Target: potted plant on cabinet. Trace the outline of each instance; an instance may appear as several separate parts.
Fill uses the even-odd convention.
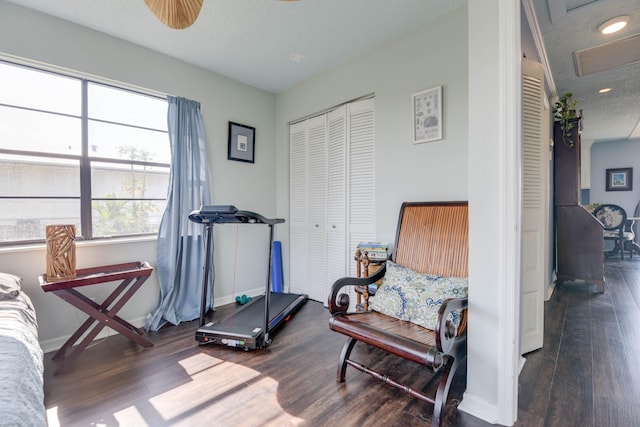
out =
[[[554,120],[559,123],[562,131],[562,139],[565,145],[569,148],[573,148],[574,144],[572,137],[572,130],[575,125],[573,120],[579,117],[576,109],[577,105],[577,101],[572,98],[573,94],[571,92],[567,92],[558,99],[555,104],[554,116]]]

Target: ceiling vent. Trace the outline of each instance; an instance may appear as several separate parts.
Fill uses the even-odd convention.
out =
[[[631,37],[615,41],[594,47],[574,52],[574,59],[577,75],[582,76],[619,67],[625,65],[640,62],[640,35],[636,35]]]

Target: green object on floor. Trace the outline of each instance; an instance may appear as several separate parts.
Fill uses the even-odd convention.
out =
[[[251,301],[252,299],[252,297],[248,297],[248,296],[243,294],[242,296],[236,296],[236,302],[242,305],[243,305]]]

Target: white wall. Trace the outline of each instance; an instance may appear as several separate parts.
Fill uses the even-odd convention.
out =
[[[590,164],[591,166],[590,195],[590,202],[604,204],[609,203],[618,205],[624,208],[629,216],[633,216],[636,205],[640,202],[640,139],[626,140],[595,143],[591,146]],[[633,182],[632,191],[606,191],[606,169],[626,168],[629,167],[633,168]]]
[[[521,178],[522,174],[521,129],[521,81],[520,2],[507,2],[503,0],[486,0],[481,2],[469,1],[469,155],[468,159],[469,177],[469,311],[467,388],[460,409],[495,424],[512,425],[517,417],[519,350],[519,327],[521,283]]]
[[[394,242],[399,208],[403,201],[467,200],[467,28],[466,6],[397,39],[363,54],[355,59],[318,76],[310,79],[277,96],[276,125],[278,199],[278,215],[289,217],[289,122],[321,110],[370,93],[375,93],[375,144],[376,180],[375,184],[377,240]],[[439,85],[443,85],[443,109],[444,125],[443,140],[412,145],[412,93]],[[283,242],[283,256],[288,266],[288,233],[277,234]]]
[[[213,204],[233,204],[242,209],[255,211],[267,216],[276,216],[275,96],[145,48],[0,0],[0,54],[11,55],[157,91],[201,102],[205,131],[207,136]],[[82,314],[53,295],[42,292],[37,284],[37,276],[45,271],[44,245],[34,248],[0,249],[0,270],[20,275],[24,278],[23,288],[34,300],[40,324],[40,339],[46,351],[61,344],[64,338],[72,333],[83,319]],[[263,287],[266,277],[268,233],[249,226],[239,229],[239,257],[236,292],[232,295],[235,226],[221,226],[215,231],[216,247],[225,249],[216,251],[216,303],[231,301],[233,295]],[[155,240],[135,243],[78,244],[77,254],[78,268],[100,265],[107,263],[146,260],[155,265]],[[229,120],[256,127],[256,162],[252,164],[227,160],[227,133]],[[126,319],[140,324],[158,301],[159,288],[155,273],[122,311]],[[96,286],[86,291],[90,295],[102,294],[103,290]]]

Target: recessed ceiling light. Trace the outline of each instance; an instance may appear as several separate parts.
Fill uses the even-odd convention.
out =
[[[298,53],[294,53],[290,55],[290,60],[294,62],[302,62],[304,61],[304,57],[302,54]]]
[[[616,32],[620,30],[626,26],[630,19],[630,16],[620,16],[611,19],[603,23],[598,27],[598,31],[604,34],[611,34]]]
[[[605,87],[607,88],[602,88],[598,90],[598,93],[602,94],[610,92],[612,89],[609,87]]]

